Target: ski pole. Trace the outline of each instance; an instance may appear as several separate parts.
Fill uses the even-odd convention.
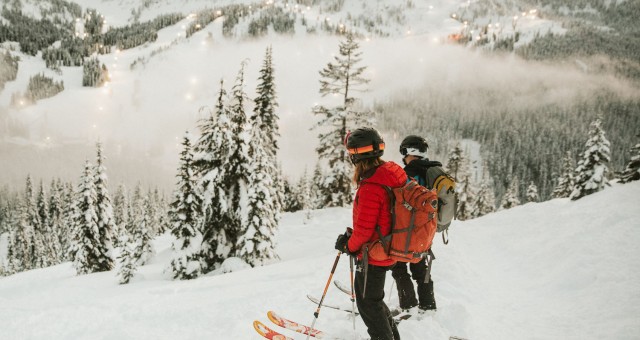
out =
[[[314,313],[314,320],[312,321],[311,328],[312,330],[315,329],[315,324],[318,318],[323,301],[325,297],[332,278],[334,274],[339,260],[342,253],[343,252],[339,251],[334,262],[330,275],[324,289],[324,291],[321,297],[320,301],[316,310]],[[309,340],[310,336],[310,333],[308,333],[306,339]]]
[[[354,339],[357,339],[355,320],[355,303],[354,282],[354,264],[355,260],[353,256],[350,256],[350,271],[351,291],[352,313],[353,323],[354,335]]]

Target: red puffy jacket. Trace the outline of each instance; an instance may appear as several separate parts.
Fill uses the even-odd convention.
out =
[[[379,237],[376,231],[376,226],[380,226],[382,235],[388,235],[390,231],[391,219],[389,196],[386,190],[382,185],[394,188],[399,187],[405,184],[407,180],[407,176],[402,167],[395,163],[389,161],[377,167],[371,175],[361,181],[354,200],[353,209],[353,233],[348,242],[348,247],[351,252],[360,251],[364,244],[378,239]],[[368,262],[373,265],[380,266],[389,266],[396,262],[392,260],[378,261],[369,258]]]

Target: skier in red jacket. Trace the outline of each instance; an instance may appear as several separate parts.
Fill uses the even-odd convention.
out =
[[[407,177],[403,169],[395,163],[383,161],[380,157],[384,151],[384,141],[376,130],[371,128],[360,128],[347,135],[345,143],[355,168],[354,181],[358,186],[353,205],[353,232],[351,236],[347,233],[339,235],[335,243],[335,248],[358,258],[358,269],[355,276],[355,292],[358,309],[372,340],[400,340],[399,333],[389,310],[383,300],[386,272],[394,266],[395,261],[389,260],[377,261],[363,254],[363,246],[369,243],[389,234],[391,225],[390,200],[384,186],[399,187],[406,183]]]

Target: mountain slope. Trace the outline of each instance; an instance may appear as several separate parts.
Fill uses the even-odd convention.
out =
[[[445,339],[451,334],[473,339],[631,339],[640,334],[640,295],[637,284],[640,280],[636,259],[640,256],[640,213],[637,209],[640,181],[625,185],[618,185],[575,202],[559,199],[537,204],[529,204],[466,222],[455,222],[451,230],[451,243],[446,247],[437,239],[434,249],[437,257],[433,270],[438,312],[421,320],[408,320],[399,326],[403,339]],[[119,286],[113,272],[76,277],[69,263],[50,268],[26,272],[0,279],[0,328],[4,337],[12,339],[258,339],[250,324],[255,318],[266,322],[266,312],[271,309],[300,322],[311,323],[315,307],[305,299],[305,294],[321,295],[336,253],[332,248],[335,237],[349,224],[349,209],[314,210],[311,223],[302,224],[302,213],[286,214],[281,223],[278,249],[282,261],[267,266],[244,270],[229,260],[229,267],[237,271],[223,275],[211,275],[190,281],[170,281],[161,273],[170,260],[170,236],[162,236],[155,241],[158,256],[150,264],[142,268],[130,285]],[[345,313],[323,308],[317,323],[318,328],[350,337],[353,331]],[[332,286],[326,298],[327,303],[350,306],[348,298]],[[343,256],[336,272],[336,279],[348,282],[348,260]],[[367,337],[365,327],[358,318],[357,333],[359,338]],[[397,296],[394,290],[389,305],[397,306]],[[392,285],[388,275],[387,290]]]

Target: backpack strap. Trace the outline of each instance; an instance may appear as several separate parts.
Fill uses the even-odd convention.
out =
[[[448,231],[448,228],[446,228],[442,233],[443,242],[446,246],[449,242]]]
[[[429,283],[431,280],[431,275],[432,261],[436,259],[436,258],[431,248],[428,250],[427,257],[427,271],[425,277],[425,283]]]

